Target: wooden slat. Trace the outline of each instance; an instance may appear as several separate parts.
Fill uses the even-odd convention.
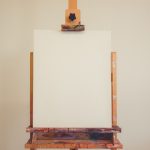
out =
[[[112,52],[111,55],[111,68],[112,84],[112,126],[117,126],[117,54],[116,52]],[[117,134],[115,133],[113,137],[113,143],[114,145],[117,137]],[[117,148],[113,149],[111,150],[117,150]]]
[[[30,52],[30,127],[33,127],[33,52]],[[34,133],[30,133],[30,140],[32,140],[33,134]],[[34,150],[36,149],[32,149],[32,148],[29,150]]]
[[[33,52],[30,52],[30,127],[33,127]]]
[[[116,70],[117,70],[116,62],[117,56],[116,52],[112,52],[111,55],[111,69],[112,83],[112,126],[117,126],[117,74]]]
[[[112,127],[114,128],[35,128],[29,127],[25,130],[28,132],[34,132],[32,133],[39,132],[45,132],[43,133],[52,132],[60,132],[67,133],[69,132],[74,133],[78,132],[85,133],[90,132],[105,133],[119,133],[121,132],[121,128],[117,126]]]

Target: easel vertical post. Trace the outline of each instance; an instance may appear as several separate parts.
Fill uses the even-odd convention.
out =
[[[61,31],[83,31],[85,30],[85,26],[83,25],[81,25],[81,14],[79,8],[78,10],[78,5],[77,1],[79,0],[68,0],[68,7],[65,12],[65,24],[61,25]]]
[[[77,0],[68,0],[68,9],[77,9]]]
[[[111,83],[112,87],[112,124],[113,128],[115,126],[117,126],[117,62],[116,64],[117,58],[117,54],[116,52],[112,52],[111,55],[111,81],[112,85]],[[117,139],[117,135],[115,133],[113,136],[113,143],[115,143],[116,137]],[[116,150],[118,149],[114,149],[112,150]]]
[[[77,0],[68,0],[68,8],[65,13],[65,25],[69,26],[68,25],[70,26],[75,25],[80,25],[80,11],[77,7]],[[73,20],[70,20],[70,16],[71,14],[76,16],[72,16],[75,17]]]
[[[116,52],[112,52],[111,55],[111,70],[112,82],[111,80],[112,84],[112,126],[117,126],[117,69],[116,62],[117,56]]]
[[[30,127],[33,127],[33,52],[30,52]],[[30,140],[32,140],[33,134],[34,133],[30,133]],[[36,150],[34,149],[29,149],[32,150]]]
[[[33,52],[30,52],[30,127],[33,127]]]

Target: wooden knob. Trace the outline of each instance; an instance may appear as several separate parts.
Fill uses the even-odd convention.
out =
[[[75,13],[70,13],[69,18],[70,21],[72,21],[76,20],[76,17]]]

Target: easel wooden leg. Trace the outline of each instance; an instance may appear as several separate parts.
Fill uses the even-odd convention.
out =
[[[70,150],[78,150],[78,148],[70,148]]]
[[[112,81],[112,126],[117,126],[117,85],[116,81],[117,83],[116,78],[117,80],[116,75],[117,75],[116,71],[117,73],[116,68],[116,62],[117,56],[116,52],[112,52],[111,55],[111,67]],[[117,137],[118,136],[114,134],[113,137],[113,144],[115,144],[115,142]],[[113,149],[110,150],[117,150],[117,148]]]
[[[30,55],[30,126],[33,127],[33,52],[31,52]],[[32,142],[33,134],[33,133],[30,133],[30,139]],[[37,150],[32,148],[31,148],[30,150]]]

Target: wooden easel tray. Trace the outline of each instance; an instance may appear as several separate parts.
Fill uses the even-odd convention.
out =
[[[118,148],[122,148],[122,144],[119,141],[119,140],[114,137],[114,134],[117,133],[121,132],[121,130],[117,125],[116,127],[110,128],[34,128],[28,127],[26,131],[32,133],[32,140],[29,140],[25,146],[27,148],[70,148],[74,149],[81,148],[107,148],[111,149]]]
[[[113,142],[110,140],[46,140],[41,138],[40,140],[38,136],[38,140],[37,138],[33,143],[32,140],[30,140],[25,144],[25,148],[35,149],[40,148],[66,148],[71,149],[86,148],[90,149],[94,148],[98,148],[115,149],[121,149],[123,146],[122,145],[118,139],[116,139],[114,145]]]

